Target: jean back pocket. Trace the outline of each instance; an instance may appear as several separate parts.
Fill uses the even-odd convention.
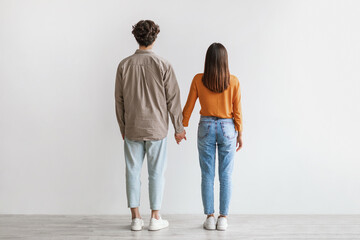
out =
[[[211,122],[205,121],[200,121],[198,127],[198,138],[201,139],[205,138],[209,135],[211,124]]]
[[[237,135],[237,133],[235,129],[234,123],[228,122],[220,122],[223,135],[225,137],[228,139],[234,139]]]

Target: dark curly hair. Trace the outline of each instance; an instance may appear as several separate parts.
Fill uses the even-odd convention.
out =
[[[157,35],[160,31],[160,29],[158,25],[153,22],[155,21],[149,20],[141,20],[135,25],[133,27],[132,33],[139,44],[140,46],[144,46],[146,47],[150,45],[154,42],[157,37]]]

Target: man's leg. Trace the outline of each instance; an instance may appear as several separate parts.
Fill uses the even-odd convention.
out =
[[[128,207],[131,208],[132,219],[141,218],[138,208],[140,204],[140,199],[141,183],[140,179],[142,164],[144,159],[145,153],[145,141],[132,141],[125,138],[124,145],[124,149],[126,165],[126,188],[128,204]]]
[[[148,165],[149,185],[149,193],[150,205],[152,212],[152,218],[159,219],[159,211],[161,207],[164,187],[164,181],[165,183],[164,175],[166,167],[167,145],[167,139],[166,138],[156,141],[146,141],[146,148]]]

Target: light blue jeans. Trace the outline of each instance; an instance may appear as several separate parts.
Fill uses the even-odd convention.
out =
[[[220,185],[220,214],[226,216],[228,215],[229,205],[231,194],[231,178],[234,161],[233,161],[236,148],[237,131],[235,129],[233,119],[226,119],[214,117],[209,117],[201,116],[198,129],[198,148],[201,171],[201,184],[202,198],[204,209],[204,213],[208,215],[214,213],[214,183],[215,171],[216,145],[218,149],[218,169]]]
[[[153,141],[133,141],[125,138],[124,147],[126,166],[126,188],[128,204],[129,209],[139,207],[140,203],[141,182],[141,178],[140,178],[142,166],[145,154],[147,158],[149,187],[149,192],[150,208],[153,210],[160,210],[162,202],[164,183],[164,174],[166,166],[167,144],[167,139],[165,138],[161,140]]]

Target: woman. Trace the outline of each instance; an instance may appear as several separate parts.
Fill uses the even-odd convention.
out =
[[[200,113],[201,115],[198,130],[198,145],[199,159],[202,177],[201,188],[204,213],[208,216],[203,225],[205,229],[212,230],[226,230],[227,226],[227,218],[231,193],[231,178],[233,166],[235,150],[237,151],[241,148],[242,144],[241,134],[242,130],[242,117],[240,100],[241,98],[239,82],[237,78],[229,73],[227,52],[225,47],[219,43],[213,43],[208,49],[206,55],[204,73],[196,75],[193,80],[191,86],[186,105],[183,110],[183,125],[187,127],[192,112],[197,99],[199,98],[201,109]],[[216,145],[218,149],[220,192],[220,214],[216,223],[214,215],[214,191],[215,163]]]

